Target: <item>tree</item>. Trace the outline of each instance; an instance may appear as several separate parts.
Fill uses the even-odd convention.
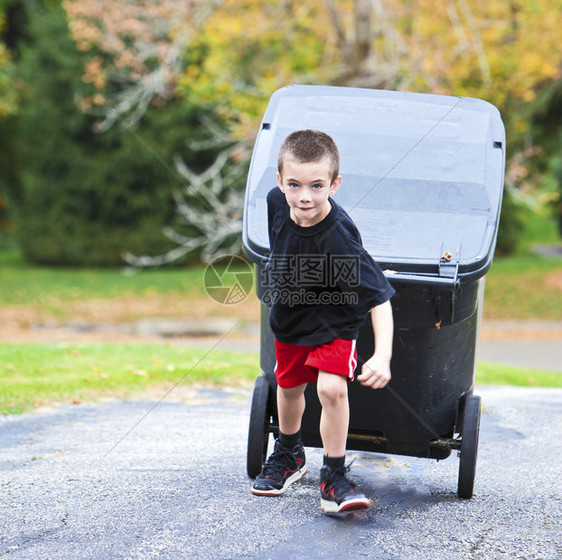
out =
[[[405,90],[484,98],[501,108],[509,141],[506,179],[507,199],[529,200],[528,195],[544,187],[544,173],[550,151],[532,130],[533,116],[541,111],[543,93],[562,80],[562,51],[559,47],[559,32],[562,22],[562,0],[543,2],[446,0],[438,4],[429,0],[398,1],[394,0],[319,0],[303,3],[275,1],[227,0],[207,20],[192,50],[205,53],[204,61],[192,68],[188,65],[178,84],[189,88],[203,99],[213,100],[239,120],[238,135],[251,140],[270,93],[287,83],[329,83],[337,85]],[[517,203],[508,200],[504,210],[504,223],[514,223],[516,227],[500,229],[500,237],[509,230],[516,236],[521,230],[515,215]],[[501,240],[504,247],[515,247],[514,240]],[[240,21],[240,17],[253,23],[250,29]]]
[[[5,0],[0,0],[0,141],[2,148],[0,155],[0,234],[9,233],[13,227],[8,213],[15,190],[15,184],[17,180],[17,165],[14,155],[14,150],[7,140],[12,136],[13,120],[18,110],[18,90],[16,74],[17,45],[23,33],[24,23],[20,21],[21,6],[20,2]]]
[[[214,118],[211,126],[201,126],[212,121],[204,116],[214,110],[182,90],[187,100],[182,103],[177,99],[176,82],[186,55],[185,50],[189,38],[220,2],[185,1],[157,2],[140,1],[133,3],[118,0],[86,2],[78,0],[65,0],[64,5],[70,19],[72,35],[79,48],[86,55],[83,80],[96,88],[91,96],[81,98],[81,106],[84,111],[101,117],[96,126],[96,131],[110,134],[116,122],[131,127],[144,123],[153,106],[165,107],[171,104],[197,106],[201,122],[195,127],[201,132],[213,131],[213,136],[204,142],[197,139],[199,133],[188,130],[187,150],[179,150],[174,154],[175,168],[167,170],[180,181],[173,193],[177,204],[179,231],[171,227],[165,228],[163,233],[181,246],[155,258],[133,256],[134,247],[128,247],[127,260],[136,264],[151,265],[170,262],[194,250],[203,248],[203,259],[226,244],[232,251],[238,246],[241,216],[238,192],[243,188],[242,167],[234,162],[241,159],[238,148],[220,123],[221,118]]]
[[[15,74],[15,66],[12,61],[7,48],[0,42],[0,137],[5,138],[7,133],[6,120],[15,115],[17,110],[17,95],[14,78]],[[0,169],[5,170],[0,177],[0,233],[9,231],[10,225],[7,214],[8,206],[8,194],[11,190],[9,183],[9,178],[14,176],[13,171],[13,161],[9,161],[7,151],[0,157]]]
[[[79,50],[85,53],[84,81],[95,86],[94,94],[81,100],[83,111],[93,110],[94,114],[104,116],[97,129],[103,131],[111,127],[119,117],[126,118],[130,125],[137,124],[151,104],[163,105],[176,97],[175,82],[181,69],[183,48],[191,41],[191,36],[218,2],[198,0],[170,0],[166,1],[142,0],[131,2],[124,0],[64,0],[63,5],[68,15],[72,37],[76,42]]]
[[[287,0],[226,0],[207,2],[201,0],[160,2],[113,0],[67,0],[64,5],[70,17],[73,36],[84,56],[83,69],[85,82],[94,88],[80,96],[82,110],[98,116],[98,129],[109,131],[116,122],[137,123],[152,108],[165,105],[178,96],[190,104],[205,108],[216,120],[233,128],[231,143],[214,142],[216,150],[205,165],[195,166],[188,161],[185,170],[176,158],[176,173],[189,169],[187,189],[221,166],[211,165],[217,155],[236,143],[236,153],[247,156],[227,159],[228,166],[245,165],[259,119],[273,90],[289,83],[317,83],[420,91],[485,98],[500,107],[506,124],[510,146],[506,186],[514,193],[521,192],[522,181],[531,189],[538,183],[532,168],[539,168],[544,155],[529,127],[542,91],[562,78],[562,54],[557,43],[562,11],[562,0],[552,0],[548,3],[492,0],[446,0],[438,5],[428,0],[312,0],[303,4]],[[195,223],[204,209],[194,187],[188,202],[178,198],[182,218],[192,226],[187,238],[203,230]],[[199,243],[175,236],[181,251]],[[209,247],[217,246],[213,228],[207,229]]]
[[[196,172],[188,166],[183,159],[176,157],[176,168],[183,181],[184,188],[175,192],[176,208],[177,215],[175,227],[170,226],[164,227],[163,232],[176,246],[163,254],[155,256],[145,255],[139,256],[127,251],[124,259],[131,265],[137,267],[154,267],[173,263],[195,251],[200,251],[200,258],[205,262],[209,262],[219,256],[238,253],[241,249],[243,206],[243,200],[240,192],[247,169],[248,163],[243,143],[233,143],[230,135],[210,121],[208,128],[211,132],[210,141],[213,148],[217,147],[221,139],[226,144],[209,167],[201,172]],[[191,143],[191,147],[194,152],[208,147],[205,142]]]
[[[200,162],[194,162],[185,147],[186,130],[193,130],[196,139],[201,116],[197,108],[175,103],[165,106],[151,105],[146,109],[141,129],[119,120],[102,135],[94,129],[100,119],[79,109],[81,102],[96,95],[96,85],[82,80],[83,72],[89,61],[87,54],[78,50],[69,35],[65,11],[54,5],[31,14],[31,43],[23,52],[19,66],[21,80],[24,85],[20,114],[17,119],[19,156],[22,162],[20,191],[16,217],[16,236],[26,258],[37,263],[84,265],[117,265],[123,263],[121,253],[126,249],[138,252],[166,251],[171,245],[160,235],[161,227],[173,217],[173,191],[181,185],[169,168],[175,154],[180,154],[193,165],[206,166],[213,155],[199,153]]]

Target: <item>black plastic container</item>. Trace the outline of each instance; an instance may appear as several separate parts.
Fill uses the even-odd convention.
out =
[[[381,267],[397,291],[392,301],[395,325],[391,381],[385,389],[374,391],[354,382],[348,387],[351,409],[348,449],[364,450],[443,459],[454,449],[460,450],[458,495],[469,499],[473,492],[480,414],[480,399],[473,394],[476,350],[483,299],[484,277],[492,262],[500,216],[505,160],[505,132],[498,110],[487,102],[477,99],[399,92],[317,86],[291,86],[277,91],[271,98],[256,141],[247,184],[244,215],[244,249],[257,266],[259,298],[263,296],[263,278],[268,252],[266,195],[275,184],[278,150],[283,139],[294,130],[315,127],[333,136],[341,151],[343,184],[334,198],[351,216],[362,235],[364,245]],[[267,453],[269,434],[278,432],[275,404],[275,350],[266,305],[262,303],[261,336],[261,376],[257,378],[252,405],[248,446],[248,475],[256,476]],[[320,408],[314,386],[306,388],[307,407],[303,420],[304,445],[322,447],[318,427]],[[373,354],[374,344],[370,319],[366,320],[357,341],[359,368]]]

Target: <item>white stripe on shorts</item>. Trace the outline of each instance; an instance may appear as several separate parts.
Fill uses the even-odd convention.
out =
[[[352,381],[354,378],[354,372],[357,365],[357,360],[355,357],[356,340],[352,340],[352,344],[351,351],[348,363],[349,371],[348,376]]]

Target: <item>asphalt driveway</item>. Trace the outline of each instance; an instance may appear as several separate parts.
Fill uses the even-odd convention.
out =
[[[151,400],[68,406],[31,415],[0,418],[0,556],[15,559],[124,559],[171,558],[224,559],[372,558],[385,559],[556,559],[562,556],[560,533],[562,522],[560,479],[562,390],[479,387],[476,392],[483,398],[483,413],[474,499],[461,501],[456,495],[458,460],[454,455],[441,462],[398,456],[358,453],[351,473],[375,503],[370,511],[339,520],[320,513],[318,491],[321,451],[307,447],[310,472],[282,498],[253,497],[245,470],[245,461],[250,391],[196,391],[177,402]]]

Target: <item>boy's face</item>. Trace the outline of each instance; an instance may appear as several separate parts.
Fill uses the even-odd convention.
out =
[[[283,193],[290,208],[291,219],[300,226],[309,227],[318,223],[326,217],[330,211],[331,207],[328,197],[334,194],[341,184],[342,179],[339,175],[332,183],[329,165],[327,159],[323,159],[317,162],[309,162],[301,163],[287,159],[283,163],[283,177],[277,172],[277,183]]]

